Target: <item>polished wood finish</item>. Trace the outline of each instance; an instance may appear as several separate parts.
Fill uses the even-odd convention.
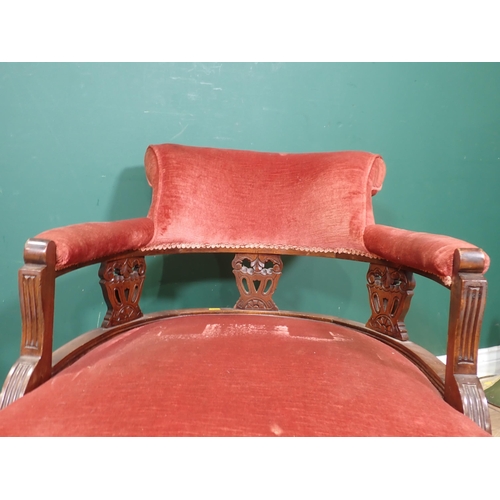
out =
[[[52,358],[55,276],[55,245],[52,241],[32,239],[26,242],[24,256],[25,264],[20,270],[18,276],[22,326],[22,335],[20,356],[10,371],[5,382],[0,399],[0,408],[4,408],[17,399],[50,378],[52,369]]]
[[[141,257],[132,258],[116,259],[101,263],[99,271],[100,283],[104,299],[107,305],[108,309],[101,327],[109,327],[128,322],[141,317],[143,314],[139,306],[146,270],[145,258]]]
[[[487,292],[487,282],[482,273],[484,266],[484,255],[479,249],[459,249],[455,251],[453,277],[451,288],[450,313],[448,336],[445,393],[445,400],[457,409],[468,416],[486,430],[491,432],[491,427],[487,401],[477,375],[477,362],[479,339]]]
[[[184,248],[152,249],[130,252],[123,254],[117,254],[108,256],[106,260],[176,254],[196,254],[205,253],[216,254],[220,253],[229,254],[237,254],[242,252],[253,255],[260,254],[275,254],[276,250],[270,247],[260,246],[254,249],[237,247],[217,248]],[[339,252],[305,251],[301,251],[289,249],[279,249],[279,255],[296,256],[306,256],[337,259],[378,264],[384,266],[394,266],[394,263],[378,258],[366,255],[351,254]],[[90,260],[78,264],[72,265],[56,270],[56,277],[66,274],[78,269],[89,266],[102,263],[102,260]],[[444,282],[439,276],[416,269],[407,267],[406,270],[418,275],[422,276],[443,286],[450,289],[451,285]]]
[[[408,340],[408,334],[404,319],[409,309],[415,283],[412,272],[392,267],[375,264],[370,264],[367,276],[367,285],[369,293],[369,300],[372,314],[366,325],[378,332],[383,333],[400,340]]]
[[[234,307],[238,309],[279,310],[272,298],[283,269],[283,263],[280,255],[264,254],[247,254],[236,254],[232,262],[233,272],[235,276],[238,289],[240,293],[240,297]]]

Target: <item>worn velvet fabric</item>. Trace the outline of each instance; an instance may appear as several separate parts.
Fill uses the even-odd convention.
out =
[[[147,218],[132,219],[112,222],[98,222],[77,224],[49,230],[39,234],[37,238],[52,240],[56,242],[56,269],[61,269],[79,264],[101,259],[121,253],[137,250],[149,242],[153,234],[153,222]]]
[[[145,158],[146,174],[154,191],[149,216],[155,223],[154,237],[147,248],[219,248],[230,247],[249,248],[253,247],[367,254],[363,240],[364,230],[367,224],[374,224],[371,197],[381,188],[385,173],[385,164],[379,155],[361,152],[311,153],[307,154],[266,153],[193,147],[169,144],[149,146]]]
[[[87,223],[46,231],[36,237],[54,240],[56,244],[57,269],[105,258],[127,251],[181,249],[267,248],[289,253],[306,251],[324,253],[355,254],[381,258],[439,276],[445,284],[450,284],[453,255],[455,248],[475,247],[464,241],[444,236],[419,233],[375,224],[371,197],[381,189],[385,174],[385,164],[380,156],[358,151],[293,154],[230,150],[162,144],[150,146],[145,155],[146,174],[153,191],[148,217],[108,223]],[[486,254],[486,271],[490,260]]]
[[[136,328],[94,349],[46,383],[0,412],[0,435],[41,436],[488,436],[476,424],[446,404],[424,375],[409,361],[387,345],[350,329],[329,323],[287,317],[225,314],[206,315],[175,317]]]
[[[365,228],[364,239],[365,245],[369,251],[396,264],[424,271],[442,277],[446,284],[450,284],[453,267],[453,259],[455,248],[478,248],[469,243],[449,236],[410,231],[381,225],[372,225]],[[490,261],[489,256],[484,252],[485,258],[485,264],[483,272],[487,271]]]

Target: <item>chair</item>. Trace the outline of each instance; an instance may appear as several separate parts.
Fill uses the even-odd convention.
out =
[[[48,230],[27,241],[19,281],[22,318],[21,354],[5,381],[1,396],[0,435],[8,436],[487,436],[491,433],[488,406],[477,375],[478,344],[488,285],[483,275],[490,265],[487,253],[469,243],[447,236],[416,232],[375,224],[371,199],[382,187],[386,167],[381,156],[360,151],[303,154],[267,153],[163,144],[148,147],[145,157],[146,176],[152,188],[152,201],[147,217],[111,222],[92,222]],[[143,315],[139,303],[146,272],[145,256],[194,252],[233,253],[232,268],[240,296],[233,309],[212,308],[176,310]],[[274,296],[284,266],[280,255],[311,256],[367,262],[367,284],[371,315],[365,324],[324,315],[278,310]],[[96,262],[107,310],[102,326],[79,336],[52,353],[55,278]],[[414,273],[437,282],[451,291],[446,366],[428,351],[410,341],[404,321],[415,288]]]

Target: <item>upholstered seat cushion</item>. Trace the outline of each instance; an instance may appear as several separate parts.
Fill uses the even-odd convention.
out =
[[[424,375],[406,359],[390,347],[351,329],[326,322],[287,317],[229,314],[203,314],[168,318],[138,327],[97,347],[43,385],[0,412],[0,435],[105,436],[458,436],[487,436],[478,426],[445,403]]]

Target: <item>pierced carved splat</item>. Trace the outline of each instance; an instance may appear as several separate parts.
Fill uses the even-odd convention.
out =
[[[365,326],[400,340],[408,340],[408,335],[404,319],[409,308],[415,285],[412,272],[397,269],[386,266],[375,264],[371,264],[367,274],[367,285],[369,293],[369,298],[372,315]]]
[[[238,289],[240,293],[240,297],[234,307],[240,309],[279,310],[272,298],[283,269],[283,263],[280,255],[254,254],[236,254],[232,262],[233,272],[235,276]]]
[[[100,283],[104,298],[108,307],[108,310],[102,324],[103,328],[114,326],[136,319],[142,316],[143,314],[139,306],[139,302],[145,277],[146,265],[143,257],[138,257],[110,261],[102,263],[99,271]]]

